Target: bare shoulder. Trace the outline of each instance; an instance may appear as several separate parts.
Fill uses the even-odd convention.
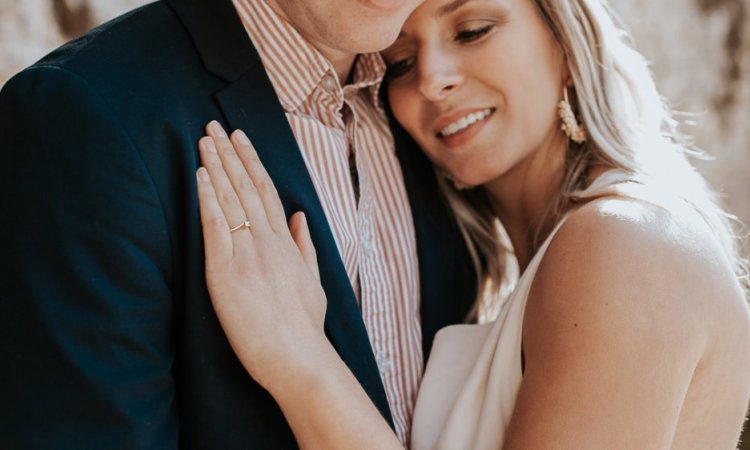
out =
[[[533,345],[536,337],[560,339],[568,336],[568,330],[576,330],[575,336],[585,340],[595,337],[610,338],[613,344],[623,346],[622,351],[634,350],[639,345],[657,345],[668,351],[679,349],[686,358],[699,359],[712,335],[738,312],[747,310],[744,297],[735,279],[730,265],[708,226],[695,214],[680,210],[670,210],[639,200],[616,197],[609,197],[590,202],[571,214],[553,239],[542,261],[532,286],[524,326],[524,340]]]
[[[611,197],[593,201],[571,214],[551,241],[530,288],[523,321],[522,342],[525,358],[525,370],[508,436],[509,448],[543,448],[546,437],[571,448],[669,448],[673,442],[687,442],[689,447],[714,447],[718,435],[735,442],[747,406],[750,344],[750,316],[744,294],[711,230],[698,216],[686,211],[666,209],[638,200]],[[704,446],[696,442],[710,441]]]

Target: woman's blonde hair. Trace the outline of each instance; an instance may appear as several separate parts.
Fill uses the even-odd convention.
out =
[[[541,224],[556,223],[571,206],[590,199],[592,194],[580,193],[587,187],[589,168],[603,165],[621,169],[645,184],[654,183],[670,187],[680,197],[689,202],[711,227],[744,286],[748,286],[746,261],[740,257],[736,235],[732,228],[733,217],[723,210],[716,196],[688,160],[688,153],[694,152],[676,130],[676,123],[657,91],[652,75],[643,56],[632,47],[628,33],[616,20],[605,0],[533,0],[563,51],[574,86],[575,106],[588,134],[588,140],[582,145],[570,143],[566,157],[563,179],[556,202],[550,206],[534,232],[534,243],[538,246],[543,238]],[[482,189],[460,190],[440,175],[440,187],[455,214],[477,269],[480,296],[474,314],[496,302],[501,288],[509,282],[506,264],[510,252],[486,195]]]

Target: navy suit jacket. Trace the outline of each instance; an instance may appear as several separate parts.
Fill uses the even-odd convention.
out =
[[[322,281],[329,303],[325,324],[328,337],[383,415],[391,421],[388,404],[357,303],[300,152],[258,56],[229,0],[163,0],[133,11],[60,48],[10,80],[0,92],[0,442],[1,449],[107,449],[112,448],[157,449],[184,448],[209,449],[292,448],[297,445],[273,398],[248,376],[230,348],[216,318],[205,287],[202,242],[195,186],[195,170],[199,167],[196,145],[206,123],[216,118],[228,129],[242,129],[249,135],[277,187],[287,212],[305,211],[318,253]],[[425,355],[438,328],[464,319],[475,294],[473,269],[453,219],[439,197],[430,164],[402,130],[394,128],[398,156],[403,168],[418,242]]]

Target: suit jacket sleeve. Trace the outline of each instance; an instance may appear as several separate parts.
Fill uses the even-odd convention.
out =
[[[82,77],[56,66],[39,66],[26,70],[7,83],[0,96],[0,303],[0,448],[14,449],[81,448],[176,448],[177,424],[173,375],[174,354],[170,240],[161,203],[151,176],[130,136],[104,98]],[[133,98],[135,108],[141,99]]]

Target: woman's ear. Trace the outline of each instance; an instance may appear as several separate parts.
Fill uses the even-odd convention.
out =
[[[567,87],[569,88],[574,86],[574,82],[569,66],[569,61],[566,55],[563,53],[562,63],[561,64],[562,66],[560,71],[561,75],[561,80],[563,84],[563,87]]]

